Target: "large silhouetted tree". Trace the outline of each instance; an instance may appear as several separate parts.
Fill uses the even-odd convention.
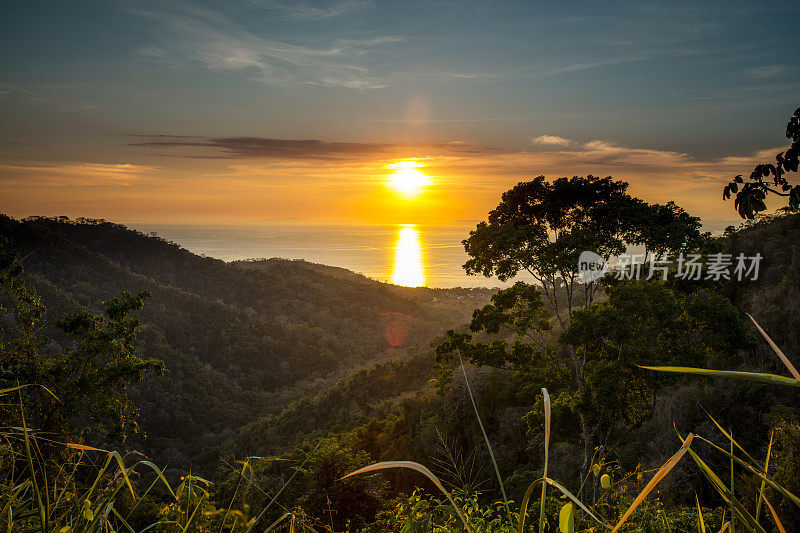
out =
[[[611,421],[597,415],[598,410],[591,399],[613,388],[622,374],[604,371],[614,368],[598,347],[588,345],[570,324],[578,310],[588,313],[598,287],[598,280],[583,281],[579,275],[579,257],[582,251],[592,251],[605,258],[625,252],[628,246],[640,246],[649,254],[668,254],[691,248],[700,236],[700,221],[670,201],[667,205],[650,204],[627,194],[628,183],[591,176],[563,178],[548,183],[543,176],[520,184],[503,194],[501,202],[463,243],[470,258],[464,266],[468,273],[496,276],[503,281],[511,279],[521,272],[527,272],[536,280],[537,286],[520,282],[497,293],[490,304],[475,310],[468,332],[447,331],[448,340],[437,348],[437,363],[441,368],[457,354],[472,364],[529,370],[540,384],[562,392],[573,407],[584,448],[583,475],[587,471],[591,455],[600,438],[618,419],[635,420],[641,405],[647,403],[647,387],[608,400],[618,411]],[[555,317],[555,332],[551,333],[550,315]],[[622,366],[632,366],[629,359]]]
[[[649,204],[628,194],[626,182],[590,176],[584,177],[562,178],[548,183],[543,176],[519,184],[503,194],[501,203],[490,213],[486,222],[481,222],[463,243],[470,258],[464,266],[467,273],[498,277],[502,281],[514,278],[520,271],[529,272],[537,282],[563,330],[576,307],[588,305],[593,300],[597,286],[596,282],[582,283],[578,272],[578,259],[582,251],[592,251],[605,258],[623,253],[628,245],[642,245],[646,251],[661,254],[685,249],[699,236],[700,221],[671,202],[667,205]]]

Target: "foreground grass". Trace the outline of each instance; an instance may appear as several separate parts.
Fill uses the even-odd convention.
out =
[[[409,497],[400,497],[390,511],[363,531],[506,533],[558,531],[565,533],[577,531],[753,531],[766,533],[772,526],[781,532],[787,531],[768,493],[800,508],[800,499],[768,473],[772,440],[765,461],[757,461],[708,413],[708,417],[729,443],[725,448],[699,435],[676,436],[676,452],[645,481],[643,473],[614,480],[603,464],[595,464],[587,477],[596,476],[605,492],[598,502],[590,507],[548,474],[551,427],[550,398],[546,389],[542,389],[545,423],[544,464],[542,476],[531,482],[519,506],[506,497],[503,481],[494,464],[503,499],[492,505],[482,505],[476,494],[451,494],[426,466],[410,461],[381,462],[356,470],[341,479],[394,468],[414,470],[433,484],[443,496],[439,498],[416,491]],[[225,531],[229,532],[278,531],[333,531],[333,527],[307,516],[301,509],[287,510],[268,524],[266,518],[286,486],[303,470],[303,462],[255,516],[250,516],[243,486],[252,482],[252,458],[241,462],[232,496],[224,503],[214,502],[212,483],[196,475],[186,475],[173,487],[159,467],[136,453],[123,457],[118,453],[74,443],[50,441],[28,427],[21,401],[27,384],[0,390],[0,396],[7,400],[16,396],[19,405],[20,427],[5,428],[0,451],[0,522],[6,531],[75,533]],[[726,506],[715,510],[703,509],[697,496],[695,507],[665,510],[658,500],[648,496],[687,454]],[[794,387],[800,386],[800,374],[756,322],[758,328],[793,377],[741,372],[729,372],[654,366],[652,370],[744,379]],[[734,467],[755,478],[761,484],[756,502],[743,502],[734,485]],[[731,462],[728,476],[715,472],[691,445],[700,440]],[[152,518],[145,526],[132,527],[134,517],[139,524],[143,515]],[[492,449],[481,422],[480,427],[494,463]],[[468,391],[480,423],[478,412],[467,380]],[[636,486],[637,492],[628,494],[628,487]]]

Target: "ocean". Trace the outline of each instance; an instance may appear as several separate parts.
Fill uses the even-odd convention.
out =
[[[190,251],[228,261],[255,258],[270,258],[303,259],[311,262],[346,268],[379,281],[408,286],[424,286],[440,288],[465,287],[500,287],[508,285],[493,278],[466,275],[462,266],[468,258],[460,242],[469,235],[472,224],[440,226],[405,225],[359,226],[272,224],[265,225],[231,226],[179,224],[129,224],[134,228],[147,233],[154,232],[165,239],[173,241]]]

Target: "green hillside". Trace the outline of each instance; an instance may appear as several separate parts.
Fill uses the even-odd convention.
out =
[[[216,464],[220,444],[242,426],[266,414],[282,410],[291,400],[328,386],[349,373],[377,361],[402,358],[428,348],[429,340],[446,328],[467,321],[473,307],[485,302],[492,291],[409,289],[379,283],[354,274],[343,276],[341,270],[297,261],[271,260],[230,263],[193,254],[176,244],[108,222],[37,218],[22,220],[0,217],[0,235],[7,238],[21,259],[27,275],[48,308],[47,324],[70,310],[83,307],[98,310],[100,302],[125,292],[151,291],[140,317],[146,326],[140,334],[139,351],[165,361],[169,374],[148,378],[133,387],[130,395],[141,411],[140,424],[147,439],[137,444],[154,456],[175,465]],[[67,342],[54,327],[47,332],[59,344]],[[403,339],[387,338],[387,331],[400,328]]]

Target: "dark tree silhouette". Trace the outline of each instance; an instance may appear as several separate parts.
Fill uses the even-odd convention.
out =
[[[774,194],[788,198],[788,205],[781,209],[787,211],[797,211],[800,207],[800,185],[791,185],[784,175],[790,172],[797,172],[800,164],[800,107],[793,114],[786,127],[786,137],[791,140],[791,145],[786,151],[776,154],[776,164],[766,163],[758,164],[749,176],[750,181],[745,183],[741,175],[737,175],[723,190],[723,199],[727,200],[735,193],[735,207],[742,218],[753,219],[758,213],[767,210],[765,202],[767,194]]]
[[[627,182],[589,175],[585,177],[560,178],[548,183],[543,175],[527,182],[522,182],[503,194],[501,203],[488,215],[487,221],[479,223],[463,243],[470,258],[463,267],[471,275],[495,276],[502,281],[513,278],[520,272],[528,272],[540,285],[551,310],[564,330],[573,309],[592,303],[597,286],[595,282],[583,284],[578,272],[578,259],[585,249],[595,252],[605,259],[623,253],[628,245],[642,246],[647,253],[661,254],[683,250],[700,236],[700,221],[672,202],[665,205],[650,204],[627,194]]]

